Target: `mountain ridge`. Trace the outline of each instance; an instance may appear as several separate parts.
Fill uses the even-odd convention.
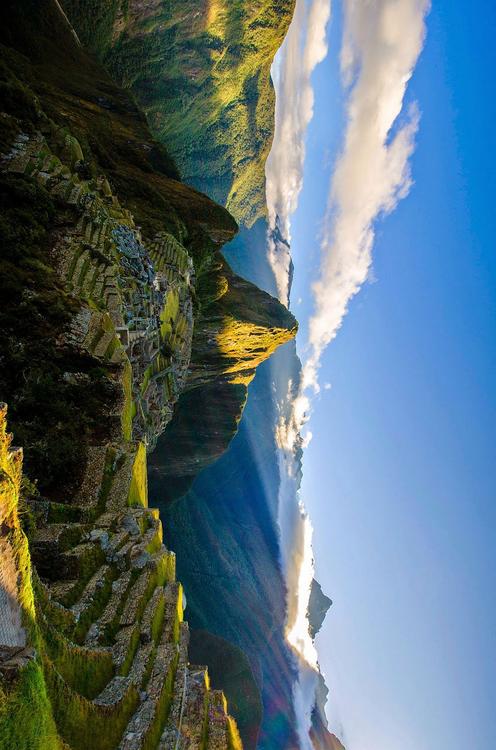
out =
[[[64,7],[83,43],[94,52],[123,86],[131,90],[145,113],[155,136],[171,148],[185,182],[197,187],[228,208],[238,221],[250,226],[265,213],[265,162],[270,150],[274,129],[275,96],[270,74],[273,59],[284,38],[294,10],[295,0],[257,0],[248,5],[239,0],[213,0],[201,7],[192,0],[174,0],[165,5],[155,2],[145,5],[137,0],[114,0],[106,6],[86,0],[64,0]]]

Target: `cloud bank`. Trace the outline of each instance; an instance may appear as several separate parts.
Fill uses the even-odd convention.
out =
[[[309,735],[312,711],[315,701],[315,693],[319,668],[317,651],[310,635],[307,614],[311,584],[314,576],[314,563],[312,545],[313,530],[310,519],[299,497],[299,490],[301,477],[297,451],[302,443],[301,436],[286,434],[286,426],[292,422],[281,415],[276,435],[278,446],[278,455],[280,479],[278,498],[278,521],[280,533],[281,560],[285,577],[287,591],[286,640],[291,647],[295,656],[297,671],[296,679],[293,685],[293,703],[296,719],[300,750],[314,750]],[[289,386],[288,405],[291,411],[291,382]]]
[[[277,91],[274,142],[266,164],[266,191],[269,223],[268,240],[268,258],[275,276],[279,298],[284,304],[288,305],[291,256],[288,244],[290,240],[290,219],[296,208],[303,181],[303,171],[305,156],[305,134],[313,115],[314,95],[311,83],[311,75],[317,64],[323,60],[327,53],[326,29],[330,16],[330,0],[312,0],[310,4],[302,0],[297,0],[293,18],[273,71]]]
[[[298,499],[299,481],[296,477],[296,455],[305,444],[300,432],[310,417],[312,394],[319,390],[318,375],[323,352],[338,332],[352,299],[358,292],[370,273],[376,221],[391,212],[408,193],[412,183],[410,167],[419,121],[418,107],[414,104],[404,108],[405,93],[425,39],[425,18],[430,4],[429,0],[342,0],[344,23],[340,62],[343,81],[346,91],[346,121],[343,142],[332,176],[322,236],[320,276],[313,286],[314,310],[309,323],[309,349],[298,394],[279,424],[276,435],[280,453],[281,483],[279,498],[281,543],[288,587],[288,640],[299,657],[299,677],[295,689],[295,704],[302,750],[312,747],[308,737],[314,693],[317,656],[308,634],[306,615],[313,573],[312,528],[303,505]],[[331,13],[328,0],[314,0],[307,14],[304,1],[298,0],[294,19],[280,59],[274,145],[266,168],[269,217],[268,255],[276,278],[280,300],[288,304],[291,263],[288,244],[279,240],[290,240],[290,219],[296,208],[302,185],[305,150],[305,133],[313,114],[314,97],[310,77],[315,66],[328,52],[324,33]]]
[[[375,221],[393,210],[411,188],[410,158],[414,150],[419,118],[417,106],[412,104],[404,113],[404,100],[406,89],[425,39],[425,16],[429,7],[429,0],[344,0],[344,29],[341,53],[341,69],[344,83],[349,89],[346,111],[347,121],[342,150],[333,173],[321,247],[322,255],[320,278],[313,286],[315,310],[310,320],[309,339],[311,353],[304,366],[304,390],[310,386],[318,389],[317,376],[323,351],[336,335],[347,311],[349,303],[366,280],[371,268]]]

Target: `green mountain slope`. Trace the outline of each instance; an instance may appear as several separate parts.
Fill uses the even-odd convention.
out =
[[[289,27],[295,0],[257,0],[247,3],[242,0],[172,0],[143,3],[138,0],[64,0],[63,4],[83,43],[103,61],[114,78],[132,91],[147,118],[154,135],[170,149],[186,182],[195,186],[229,209],[237,220],[249,226],[265,213],[264,170],[274,131],[274,92],[270,77],[271,62]]]

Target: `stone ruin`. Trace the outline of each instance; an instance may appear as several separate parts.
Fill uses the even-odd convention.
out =
[[[161,233],[150,242],[145,242],[129,211],[121,206],[104,177],[84,179],[78,166],[84,158],[77,139],[65,132],[67,164],[63,164],[50,148],[44,136],[20,134],[9,154],[3,158],[2,168],[10,172],[27,175],[41,183],[58,203],[74,208],[79,215],[75,227],[60,234],[54,252],[54,260],[60,276],[67,288],[83,305],[66,335],[70,344],[86,349],[108,367],[125,366],[127,360],[131,368],[131,392],[128,405],[132,423],[129,438],[143,440],[151,447],[172,417],[173,407],[183,386],[190,360],[193,325],[192,289],[195,277],[192,261],[186,250],[171,234]]]

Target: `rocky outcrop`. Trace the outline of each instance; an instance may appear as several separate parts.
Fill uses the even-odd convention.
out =
[[[332,600],[323,593],[321,586],[314,578],[312,582],[308,607],[307,614],[310,634],[313,640],[321,628],[327,613],[332,604]]]

